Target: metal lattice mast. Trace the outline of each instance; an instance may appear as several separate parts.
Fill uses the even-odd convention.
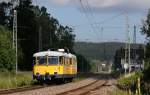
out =
[[[13,5],[13,49],[15,49],[16,63],[16,67],[15,65],[16,70],[16,74],[17,74],[18,68],[18,49],[17,36],[17,10],[15,9],[19,4],[19,0],[11,0],[11,2]]]
[[[131,62],[130,57],[130,39],[129,26],[129,22],[127,13],[125,13],[126,29],[126,37],[125,50],[125,65],[127,65],[128,63],[129,72],[130,74],[130,60]],[[126,69],[128,68],[125,68],[125,76],[126,74]]]
[[[18,69],[17,71],[18,67],[18,48],[17,50],[18,46],[17,43],[18,45],[17,40],[17,12],[18,11],[14,10],[14,14],[13,23],[13,46],[14,44],[13,48],[15,49],[16,57],[16,75],[17,73]]]
[[[126,62],[128,59],[129,74],[130,72],[130,68],[131,70],[130,65],[130,60],[131,62],[130,57],[130,39],[129,26],[129,21],[127,13],[125,16],[126,18],[126,35],[127,39],[126,42],[126,50],[125,48],[126,52]]]

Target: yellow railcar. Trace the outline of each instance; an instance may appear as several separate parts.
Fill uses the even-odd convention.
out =
[[[77,73],[77,61],[76,56],[68,52],[64,52],[66,51],[63,49],[59,49],[56,51],[49,51],[51,50],[36,53],[32,56],[35,58],[33,69],[33,78],[38,80],[39,81],[44,80],[61,79],[67,79],[71,81],[76,75]]]

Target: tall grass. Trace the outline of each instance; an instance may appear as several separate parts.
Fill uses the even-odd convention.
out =
[[[19,87],[23,86],[32,85],[33,82],[32,77],[32,73],[30,72],[18,72],[18,74],[17,75],[13,73],[7,72],[0,72],[0,89],[4,89],[11,88]]]

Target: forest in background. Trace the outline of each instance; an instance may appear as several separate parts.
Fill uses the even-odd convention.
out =
[[[115,56],[116,51],[120,49],[120,48],[124,48],[125,47],[125,43],[117,42],[108,42],[100,43],[84,42],[76,42],[74,46],[74,49],[76,53],[79,53],[86,57],[86,58],[91,60],[94,59],[104,61],[108,60],[113,61]],[[139,46],[144,46],[141,44],[131,44],[131,48],[139,48]]]

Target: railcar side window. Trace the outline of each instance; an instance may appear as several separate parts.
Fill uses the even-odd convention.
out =
[[[61,55],[59,58],[59,63],[62,64],[63,64],[63,57]]]
[[[65,56],[64,60],[64,64],[67,65],[67,58]]]
[[[70,65],[72,65],[73,64],[72,59],[73,58],[69,58],[70,63],[69,61]]]
[[[58,57],[48,57],[48,64],[58,64],[59,62],[58,61]]]

